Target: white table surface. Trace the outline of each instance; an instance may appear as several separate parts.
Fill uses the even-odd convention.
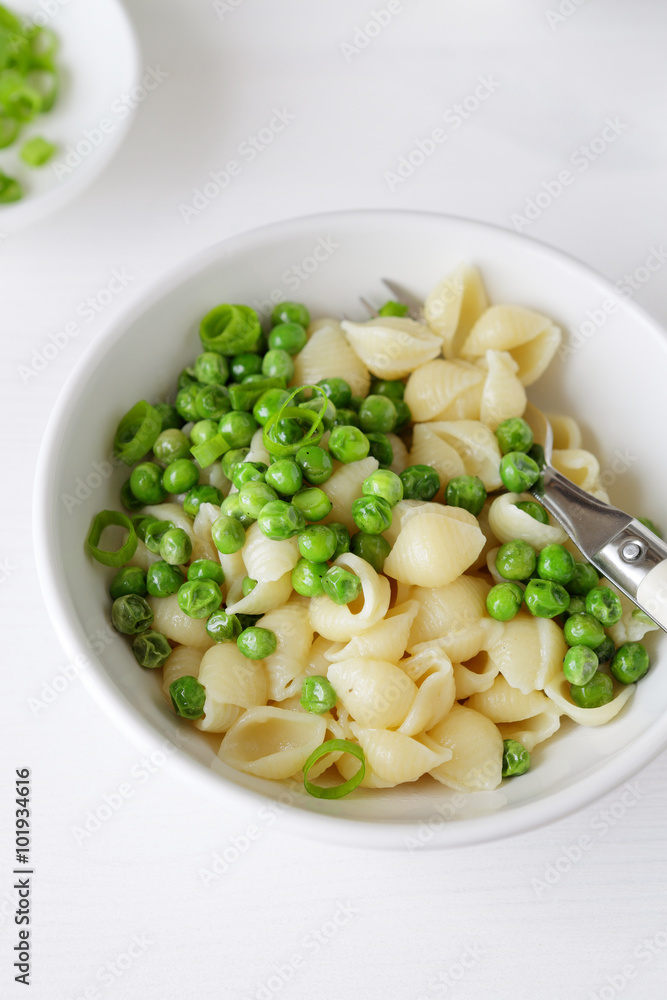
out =
[[[205,0],[127,0],[148,67],[161,67],[169,76],[140,107],[131,134],[112,165],[82,197],[59,214],[0,244],[4,472],[0,588],[5,636],[2,675],[10,689],[0,727],[0,995],[27,995],[13,980],[13,769],[33,769],[34,880],[32,996],[44,1000],[180,1000],[184,997],[361,1000],[460,998],[663,998],[667,964],[666,754],[638,775],[630,793],[620,790],[561,822],[497,845],[440,853],[374,853],[301,841],[266,823],[253,843],[242,842],[244,822],[177,782],[165,765],[148,776],[137,752],[74,679],[44,711],[34,707],[65,663],[38,590],[30,541],[30,499],[35,458],[52,406],[69,372],[88,345],[164,271],[210,243],[265,222],[325,210],[378,205],[440,210],[504,225],[565,168],[575,179],[524,231],[579,257],[616,281],[635,271],[667,235],[667,134],[665,114],[667,8],[653,0],[418,0],[404,0],[386,28],[361,51],[342,48],[384,3],[238,0],[215,4]],[[189,225],[178,211],[212,170],[221,170],[243,140],[266,124],[275,108],[287,108],[295,120]],[[133,280],[36,378],[22,382],[17,368],[77,314],[79,304],[105,287],[114,268],[128,271]],[[494,91],[413,176],[396,185],[384,176],[476,88],[482,76]],[[75,828],[124,782],[132,793],[97,832],[82,841]],[[662,271],[637,285],[636,300],[667,323],[667,281]],[[569,158],[601,134],[606,118],[620,122],[614,142],[584,170]],[[237,860],[205,886],[201,873],[236,845]]]

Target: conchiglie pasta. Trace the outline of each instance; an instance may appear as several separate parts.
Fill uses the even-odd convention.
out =
[[[419,739],[389,730],[365,728],[356,723],[352,723],[351,728],[365,754],[368,780],[361,784],[370,787],[393,787],[399,784],[415,781],[450,758],[451,751],[434,743],[424,734]],[[350,754],[342,755],[336,766],[345,778],[350,778],[356,769]]]
[[[252,591],[244,597],[240,595],[233,603],[227,603],[227,611],[236,614],[263,614],[286,603],[292,593],[291,572],[287,572],[277,580],[268,582],[259,581]]]
[[[548,682],[561,671],[563,660],[567,649],[562,630],[552,619],[536,617],[522,611],[514,618],[504,623],[501,636],[488,652],[510,685],[527,695],[531,692],[543,690]]]
[[[328,660],[334,662],[352,657],[367,657],[374,660],[385,660],[393,663],[398,662],[407,647],[411,625],[419,608],[418,601],[410,600],[389,610],[384,618],[370,628],[353,637],[348,643],[340,648],[334,648],[325,654]]]
[[[523,307],[506,305],[496,305],[486,310],[474,325],[461,348],[460,354],[465,360],[474,361],[486,354],[489,349],[509,352],[518,364],[518,377],[524,386],[533,384],[544,372],[559,346],[562,338],[561,331],[550,319]]]
[[[355,720],[365,727],[374,728],[396,728],[404,720],[417,694],[416,684],[399,667],[386,661],[357,657],[331,663],[328,672],[328,679],[333,686],[339,700]]]
[[[272,631],[276,637],[277,643],[275,651],[263,660],[268,680],[270,700],[279,702],[300,692],[302,681],[306,674],[309,654],[313,638],[313,630],[309,620],[307,603],[299,599],[294,599],[284,605],[269,612],[259,620],[258,626]]]
[[[141,539],[137,539],[137,546],[132,557],[126,565],[135,566],[147,571],[152,564],[160,560],[160,555],[152,553],[146,546]]]
[[[384,571],[387,575],[405,583],[430,587],[440,587],[452,582],[473,563],[486,542],[472,514],[469,523],[459,518],[460,513],[468,513],[456,507],[457,515],[448,516],[452,508],[443,507],[441,514],[425,513],[410,519],[402,526],[393,548],[385,560]]]
[[[632,696],[635,685],[628,685],[614,684],[614,698],[606,704],[595,708],[581,708],[574,703],[570,694],[570,685],[561,670],[559,675],[554,676],[545,688],[545,693],[561,712],[579,725],[596,726],[606,724],[617,715]]]
[[[153,629],[165,635],[171,641],[181,645],[190,646],[204,650],[213,645],[213,641],[207,634],[205,620],[192,618],[185,614],[179,607],[176,594],[161,598],[150,597],[146,598],[154,614]]]
[[[495,434],[480,421],[467,420],[433,422],[427,425],[431,431],[442,443],[447,445],[457,453],[461,461],[464,473],[479,477],[488,491],[500,488],[502,484],[499,473],[501,454]],[[433,464],[431,461],[424,464]],[[463,474],[457,471],[456,475]]]
[[[456,698],[456,689],[451,661],[437,643],[432,643],[399,664],[409,677],[418,685],[416,695],[408,713],[397,730],[409,736],[415,736],[431,728],[451,710]]]
[[[352,517],[351,510],[353,501],[361,495],[361,486],[364,480],[380,466],[375,458],[369,456],[365,459],[341,465],[320,488],[324,491],[332,504],[332,509],[324,521],[328,522],[333,521],[343,523],[352,533],[358,530]]]
[[[239,718],[244,709],[264,705],[267,700],[267,680],[263,664],[259,661],[252,661],[243,656],[236,644],[227,642],[216,645],[205,653],[201,661],[198,678],[206,693],[203,718],[196,720],[197,727],[204,731],[215,732],[225,732]]]
[[[368,562],[351,553],[344,553],[335,560],[334,565],[341,566],[359,576],[363,592],[355,601],[348,605],[338,605],[325,595],[311,598],[309,612],[311,625],[316,632],[328,639],[345,642],[379,622],[385,615],[389,607],[390,593],[389,581],[384,576],[380,576]]]
[[[300,771],[310,755],[323,743],[326,730],[326,721],[313,713],[290,711],[275,707],[258,707],[249,709],[230,727],[223,739],[218,754],[223,762],[237,770],[264,778],[278,780],[289,778]]]
[[[262,462],[268,466],[271,462],[271,457],[264,444],[263,435],[263,429],[261,426],[254,434],[251,440],[250,446],[250,450],[246,456],[245,461]]]
[[[478,269],[469,265],[464,264],[459,266],[432,290],[427,297],[424,304],[424,318],[430,329],[442,338],[442,354],[447,358],[456,357],[462,344],[476,321],[488,307],[488,299]]]
[[[461,575],[450,583],[437,588],[415,587],[411,589],[410,598],[418,603],[418,609],[412,625],[407,648],[411,649],[416,645],[456,631],[482,618],[486,613],[485,601],[490,587],[486,582],[478,578]]]
[[[479,419],[494,431],[502,421],[514,417],[521,417],[525,410],[527,399],[525,390],[518,376],[518,365],[509,352],[488,350],[485,357],[477,363],[487,372],[483,387],[479,412]]]
[[[296,537],[278,541],[270,539],[261,531],[259,524],[256,522],[248,528],[244,545],[242,551],[242,555],[247,575],[261,583],[269,583],[277,581],[292,570],[298,561],[299,557],[297,541]]]
[[[389,433],[387,437],[392,448],[392,461],[389,467],[391,471],[399,475],[406,467],[409,463],[409,457],[407,447],[401,438],[397,434]]]
[[[213,523],[220,517],[220,507],[211,503],[201,503],[194,520],[193,529],[193,541],[192,560],[203,559],[218,561],[218,552],[212,540],[211,531]]]
[[[293,385],[315,384],[323,378],[342,377],[350,384],[353,394],[360,396],[367,395],[370,385],[370,377],[368,369],[349,343],[339,323],[333,319],[327,319],[311,326],[312,333],[304,348],[294,358],[295,371],[294,372]]]
[[[550,544],[563,544],[568,536],[562,527],[553,523],[543,524],[516,506],[517,502],[535,499],[529,494],[504,493],[498,496],[491,503],[488,516],[489,525],[498,542],[503,543],[517,539],[525,541],[539,551]]]
[[[502,777],[503,740],[499,730],[488,718],[468,707],[455,705],[446,717],[433,728],[428,734],[433,742],[450,751],[451,758],[430,770],[431,775],[447,787],[457,791],[485,791],[494,789],[500,784]]]
[[[188,536],[193,545],[195,541],[192,519],[186,514],[180,504],[173,502],[166,502],[158,504],[146,506],[141,510],[142,516],[150,517],[162,521],[166,520],[171,521],[174,527],[182,529]]]
[[[421,464],[431,466],[438,474],[443,485],[451,479],[465,474],[465,467],[462,459],[457,450],[447,441],[438,434],[438,423],[423,423],[414,425],[410,461],[411,465]]]
[[[405,399],[415,422],[462,419],[479,418],[484,379],[484,373],[472,364],[460,361],[448,361],[436,359],[419,366],[411,374],[406,384]]]
[[[353,350],[372,374],[383,379],[400,379],[406,376],[421,364],[438,356],[441,350],[441,341],[429,331],[427,327],[411,319],[399,317],[378,317],[363,323],[353,323],[345,320],[341,325]]]
[[[593,454],[585,450],[579,449],[553,449],[551,463],[555,469],[582,489],[589,492],[595,489],[599,483],[600,471],[599,463]]]
[[[582,446],[582,433],[580,428],[576,421],[571,417],[559,414],[546,414],[547,418],[551,426],[553,437],[553,448],[560,450],[580,449]]]
[[[162,690],[169,699],[169,688],[172,683],[184,676],[198,677],[199,669],[203,654],[203,650],[181,645],[174,648],[165,663],[163,669]]]
[[[479,692],[471,696],[467,703],[468,707],[481,713],[495,723],[512,723],[527,719],[549,709],[549,698],[541,691],[533,690],[527,693],[523,693],[509,684],[505,677],[499,674],[490,688],[483,692]]]

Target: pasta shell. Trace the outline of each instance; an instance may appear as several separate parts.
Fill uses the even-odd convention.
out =
[[[562,713],[570,718],[579,725],[594,726],[604,725],[616,716],[630,699],[634,693],[635,685],[628,685],[614,684],[614,699],[606,704],[596,708],[581,708],[572,701],[570,694],[570,686],[562,671],[545,686],[545,693]]]
[[[163,677],[162,690],[170,701],[169,688],[172,683],[184,676],[198,677],[199,669],[203,654],[201,649],[181,645],[174,648],[163,666]]]
[[[443,515],[427,513],[411,518],[401,529],[394,546],[385,561],[384,572],[402,582],[430,587],[440,587],[450,583],[463,573],[476,558],[484,545],[485,539],[477,524],[468,523],[453,516],[445,516],[453,508],[443,507]]]
[[[237,719],[243,710],[256,706],[265,705],[267,698],[267,680],[262,662],[247,660],[234,643],[221,643],[208,650],[201,660],[198,678],[206,692],[204,716],[196,721],[196,726],[203,731],[216,732],[226,731]]]
[[[310,755],[322,744],[326,731],[326,721],[315,714],[290,711],[274,707],[256,707],[248,710],[234,723],[223,738],[218,755],[224,763],[240,771],[269,779],[279,780],[288,778],[300,771]]]
[[[228,613],[263,614],[286,603],[292,593],[291,572],[287,572],[277,580],[269,582],[259,581],[252,591],[245,597],[241,596],[232,603],[227,604]]]
[[[407,735],[413,736],[430,729],[451,710],[456,698],[456,689],[452,665],[448,657],[438,645],[433,643],[400,664],[410,678],[418,682],[417,694],[407,715],[399,727],[398,731]]]
[[[530,494],[505,493],[495,498],[490,505],[488,516],[489,525],[498,542],[503,543],[517,539],[525,541],[539,551],[549,544],[563,544],[567,539],[567,533],[558,525],[551,522],[545,525],[517,507],[517,503],[523,500],[534,500]]]
[[[309,612],[311,625],[316,632],[328,639],[345,642],[379,622],[385,615],[389,607],[390,591],[389,581],[383,576],[379,576],[370,564],[350,552],[340,555],[333,564],[342,566],[359,576],[362,587],[362,595],[350,605],[338,605],[325,595],[311,598]]]
[[[351,510],[353,501],[361,495],[361,485],[368,476],[379,468],[379,462],[374,458],[370,456],[362,460],[341,465],[320,488],[324,491],[332,504],[332,508],[324,522],[336,521],[344,524],[353,533],[358,530],[352,517]]]
[[[446,786],[457,791],[480,791],[495,789],[502,780],[503,741],[499,730],[488,718],[468,707],[455,705],[447,716],[427,734],[435,743],[451,751],[451,759],[430,770],[431,775]]]
[[[299,560],[298,546],[296,537],[279,541],[270,539],[264,535],[256,521],[248,528],[242,554],[246,572],[249,577],[263,583],[275,582],[291,571]]]
[[[439,423],[422,423],[414,425],[412,446],[410,454],[410,464],[423,464],[435,469],[444,485],[451,479],[464,474],[466,470],[462,459],[458,451],[444,438],[438,432]]]
[[[367,768],[376,779],[375,787],[392,787],[398,784],[412,782],[450,758],[451,752],[448,748],[440,747],[425,736],[418,740],[404,734],[387,730],[366,728],[356,723],[352,723],[351,728],[364,752]],[[350,773],[350,763],[344,759],[351,755],[345,755],[336,765],[344,773]]]
[[[306,345],[294,358],[295,371],[294,372],[293,385],[315,384],[323,378],[342,377],[351,385],[353,394],[366,397],[370,386],[370,377],[367,367],[350,345],[339,323],[333,319],[326,319],[311,327],[312,332]]]
[[[487,350],[485,358],[478,363],[487,371],[481,396],[479,415],[480,420],[494,431],[505,419],[523,416],[527,401],[525,389],[517,376],[518,365],[508,352]]]
[[[509,684],[526,695],[543,689],[550,679],[560,673],[567,648],[562,631],[552,619],[536,617],[521,611],[515,618],[504,623],[500,638],[489,650],[489,654]]]
[[[326,654],[327,659],[334,662],[352,657],[366,657],[376,660],[383,660],[395,663],[402,657],[407,646],[410,628],[419,606],[417,601],[409,601],[389,610],[384,618],[369,629],[355,636],[343,648],[335,648]]]
[[[499,489],[503,485],[499,473],[501,455],[496,436],[489,428],[479,421],[467,420],[433,422],[426,426],[444,443],[450,446],[460,457],[464,473],[479,477],[488,491]]]
[[[418,610],[412,625],[407,648],[412,649],[417,645],[456,631],[479,620],[485,616],[486,610],[485,602],[490,586],[479,578],[461,575],[450,583],[438,588],[429,588],[417,586],[411,589],[410,597],[418,603]]]
[[[275,651],[263,660],[269,685],[269,699],[279,702],[298,694],[306,674],[308,659],[313,638],[313,630],[310,624],[307,604],[300,601],[291,601],[286,604],[269,612],[258,621],[258,626],[271,630],[278,641]]]
[[[202,619],[194,619],[185,614],[179,607],[176,594],[165,597],[156,598],[150,596],[146,598],[154,614],[153,629],[165,635],[171,641],[181,645],[190,646],[203,650],[207,649],[213,645],[213,641],[206,632],[206,622]]]
[[[459,266],[444,279],[427,297],[424,304],[424,317],[430,329],[441,337],[443,354],[446,358],[457,357],[461,346],[476,321],[488,307],[488,300],[479,271],[475,268],[464,264]]]
[[[486,310],[477,321],[463,343],[460,353],[465,360],[474,361],[484,356],[489,349],[509,352],[518,364],[518,377],[524,386],[534,383],[548,366],[560,344],[562,337],[561,331],[550,319],[523,307],[511,305],[495,305]]]
[[[473,418],[479,418],[484,374],[477,367],[467,362],[436,359],[421,365],[412,372],[406,384],[405,401],[409,407],[414,421],[419,422],[434,420]],[[470,392],[475,389],[480,391]]]
[[[388,662],[360,657],[355,657],[333,663],[329,667],[328,678],[337,694],[339,700],[355,720],[362,726],[373,728],[395,728],[404,720],[417,694],[417,687],[401,668]]]
[[[353,323],[345,320],[341,325],[353,350],[372,374],[383,379],[402,379],[421,364],[438,356],[441,350],[441,340],[430,332],[427,327],[411,319],[399,317],[377,317],[364,323]]]

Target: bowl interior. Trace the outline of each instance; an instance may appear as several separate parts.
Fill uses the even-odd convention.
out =
[[[254,779],[223,767],[214,755],[218,743],[174,718],[161,693],[157,676],[137,667],[126,642],[113,634],[108,621],[108,572],[85,556],[83,542],[95,512],[118,505],[118,491],[128,472],[111,464],[112,437],[119,418],[138,399],[171,399],[177,372],[198,353],[197,321],[208,309],[223,301],[247,303],[265,312],[277,298],[304,300],[314,316],[330,314],[366,318],[357,298],[361,293],[379,304],[386,297],[379,279],[390,276],[421,297],[458,262],[469,261],[480,267],[492,303],[519,303],[552,316],[566,331],[564,343],[572,345],[529,392],[532,400],[546,410],[574,415],[584,429],[584,444],[597,454],[614,502],[628,510],[660,521],[663,496],[667,495],[667,463],[656,462],[667,417],[664,389],[667,359],[661,331],[639,309],[615,296],[610,286],[573,260],[513,234],[476,223],[439,216],[391,212],[362,212],[315,217],[267,227],[211,249],[187,269],[164,280],[142,306],[94,346],[72,377],[55,415],[43,453],[35,528],[47,600],[68,654],[90,656],[89,676],[109,709],[148,728],[156,741],[176,742],[191,771],[206,775],[214,790],[246,789],[278,800],[287,786]],[[289,787],[293,821],[308,833],[305,813],[366,822],[372,829],[367,842],[381,842],[377,822],[387,831],[385,840],[400,847],[415,825],[446,815],[432,843],[467,843],[529,828],[593,799],[632,774],[666,741],[667,675],[662,665],[666,639],[661,632],[649,640],[656,661],[628,707],[607,726],[595,729],[566,725],[533,755],[534,767],[527,775],[492,792],[457,797],[429,778],[406,788],[363,792],[332,804],[308,797],[296,784]],[[328,822],[317,829],[337,840],[346,824]]]
[[[0,151],[0,169],[19,180],[25,189],[24,200],[0,207],[0,228],[12,232],[46,214],[74,196],[103,168],[115,152],[127,131],[137,105],[139,74],[139,58],[136,40],[125,11],[118,0],[97,0],[92,4],[78,3],[62,4],[55,0],[45,4],[33,0],[11,0],[11,9],[35,24],[49,28],[58,36],[59,95],[52,110],[27,124],[15,144]],[[27,167],[18,156],[22,141],[40,135],[57,145],[57,150],[49,164],[37,169]]]

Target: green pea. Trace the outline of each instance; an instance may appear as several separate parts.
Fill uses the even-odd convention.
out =
[[[280,459],[270,466],[265,476],[265,480],[276,492],[286,496],[291,496],[302,488],[303,482],[303,475],[301,469],[295,460],[291,459]]]
[[[404,400],[393,400],[397,415],[397,421],[394,430],[397,434],[409,425],[412,421],[412,415],[410,409]]]
[[[218,434],[218,422],[212,419],[202,419],[193,424],[190,431],[190,439],[191,445],[196,446],[204,443]]]
[[[184,675],[171,683],[169,687],[169,693],[173,708],[176,714],[187,719],[194,720],[204,715],[204,707],[206,699],[206,691],[196,678],[191,675]]]
[[[149,518],[143,529],[144,537],[144,542],[149,551],[155,554],[159,553],[162,538],[166,533],[174,528],[173,522],[166,520],[151,519]]]
[[[351,409],[345,408],[337,408],[336,417],[333,425],[334,427],[343,426],[350,426],[359,427],[359,421],[357,413]]]
[[[233,476],[233,471],[236,463],[244,461],[249,452],[249,447],[233,448],[226,452],[222,457],[222,470],[227,479],[231,480]]]
[[[405,391],[405,383],[401,380],[387,380],[373,379],[371,383],[370,390],[371,394],[389,397],[394,402],[403,400]]]
[[[197,382],[196,376],[194,371],[194,367],[190,366],[186,366],[179,374],[177,382],[178,389],[182,388]]]
[[[257,519],[259,527],[263,534],[270,539],[279,541],[288,539],[298,534],[305,526],[305,520],[303,514],[290,503],[277,499],[265,504],[261,510]]]
[[[553,618],[563,613],[567,610],[570,600],[570,595],[561,585],[551,580],[531,579],[527,583],[524,595],[524,601],[530,612],[536,617]]]
[[[515,539],[501,545],[496,556],[495,566],[498,572],[503,578],[510,580],[527,580],[535,570],[537,562],[535,550],[526,541],[519,539]]]
[[[271,655],[276,650],[277,644],[277,640],[274,632],[268,629],[257,626],[252,626],[242,631],[237,640],[237,646],[240,652],[246,657],[253,660],[258,660],[263,659]]]
[[[599,581],[598,573],[593,566],[585,562],[577,561],[575,564],[573,576],[570,582],[566,585],[569,592],[574,595],[581,596],[585,596],[590,590],[598,585]]]
[[[564,637],[569,646],[583,645],[596,650],[605,639],[604,628],[598,620],[589,614],[583,613],[570,616],[564,624]]]
[[[542,579],[553,581],[564,586],[573,580],[575,565],[575,561],[571,554],[562,545],[554,544],[549,544],[538,553],[537,572]]]
[[[619,597],[611,588],[604,586],[596,586],[587,592],[585,599],[587,613],[594,616],[605,628],[615,625],[622,618],[623,610]]]
[[[404,492],[404,499],[427,501],[432,500],[438,492],[441,484],[439,476],[435,469],[423,464],[417,464],[406,467],[400,474],[400,478],[403,484]]]
[[[310,315],[307,309],[303,304],[291,301],[284,301],[274,306],[271,315],[271,322],[273,326],[285,323],[297,323],[306,328],[310,323]]]
[[[397,421],[396,409],[390,397],[381,395],[368,395],[360,407],[358,416],[361,429],[366,433],[372,432],[387,433],[393,431]]]
[[[597,708],[610,702],[613,698],[613,682],[608,675],[598,671],[593,676],[585,685],[570,684],[570,695],[574,703],[581,708]]]
[[[294,456],[301,470],[304,480],[313,485],[319,485],[329,479],[333,471],[333,464],[330,456],[326,450],[315,445],[301,447]]]
[[[245,352],[233,357],[230,362],[230,371],[232,379],[240,384],[247,376],[260,373],[262,369],[262,359],[257,353],[249,352]]]
[[[339,461],[346,464],[366,458],[370,450],[370,443],[367,437],[360,429],[350,425],[334,427],[331,431],[328,443],[329,452]]]
[[[241,630],[256,625],[257,623],[263,616],[262,614],[248,614],[238,613],[236,616],[241,626]]]
[[[293,356],[299,353],[305,345],[308,339],[306,331],[301,324],[294,322],[286,322],[275,325],[270,333],[268,338],[269,348],[273,350],[280,349]]]
[[[517,615],[523,603],[523,591],[518,584],[511,582],[503,582],[492,587],[486,598],[486,608],[491,617],[499,621],[509,621]]]
[[[293,496],[292,501],[293,505],[300,511],[306,520],[311,521],[320,521],[329,513],[332,507],[332,503],[326,494],[322,490],[317,487],[303,489]]]
[[[199,419],[199,413],[196,404],[197,397],[201,387],[197,381],[191,381],[179,388],[176,398],[175,403],[177,411],[184,421],[195,421]]]
[[[211,503],[217,506],[221,504],[223,497],[221,491],[216,487],[205,484],[201,484],[191,488],[186,495],[183,501],[183,508],[186,514],[194,518],[197,514],[201,503]]]
[[[220,563],[206,558],[202,558],[194,561],[189,565],[187,572],[187,580],[212,579],[220,586],[225,580],[224,571]]]
[[[247,516],[257,519],[263,507],[271,501],[278,499],[276,492],[263,481],[251,481],[245,483],[239,491],[238,497],[241,509]]]
[[[277,442],[284,445],[290,445],[301,441],[309,431],[312,425],[305,419],[299,419],[292,417],[281,417],[272,426],[271,433]]]
[[[534,443],[533,432],[526,421],[518,417],[513,417],[502,421],[495,431],[500,449],[503,455],[513,452],[528,453]]]
[[[305,679],[302,685],[300,704],[306,711],[317,714],[323,714],[335,706],[337,699],[336,692],[328,680],[320,675],[314,675]]]
[[[349,408],[353,410],[357,415],[365,397],[358,396],[353,394],[350,400],[349,404]]]
[[[389,439],[384,433],[378,432],[367,432],[367,436],[369,443],[369,454],[378,461],[380,468],[388,468],[393,463],[393,448]]]
[[[161,422],[161,431],[163,432],[169,429],[177,429],[182,426],[183,421],[174,405],[163,402],[158,402],[154,404],[154,408],[157,412]]]
[[[248,528],[257,519],[245,513],[242,509],[238,492],[234,493],[230,493],[220,505],[221,515],[231,517],[238,521],[244,528]]]
[[[177,599],[180,609],[191,618],[199,619],[206,618],[220,607],[222,600],[222,594],[218,585],[215,581],[208,579],[200,579],[187,582],[182,585],[177,593]]]
[[[616,647],[614,642],[609,636],[605,636],[605,638],[601,644],[594,650],[600,663],[603,663],[611,661],[616,651]],[[571,602],[575,600],[583,600],[580,598],[573,598]]]
[[[162,560],[152,564],[147,571],[146,578],[148,594],[155,597],[166,597],[176,593],[185,581],[185,577],[179,566],[170,564]]]
[[[325,431],[330,430],[334,425],[336,417],[336,409],[332,401],[323,397],[318,394],[309,400],[299,403],[299,408],[313,411],[319,415],[324,410],[321,423]]]
[[[594,676],[599,666],[599,659],[595,651],[586,646],[577,645],[570,648],[565,655],[563,663],[563,672],[567,681],[578,686],[582,686],[588,683]]]
[[[259,425],[250,413],[243,411],[236,411],[232,410],[221,418],[219,424],[219,431],[223,436],[232,449],[240,449],[249,445],[255,432]]]
[[[192,553],[192,543],[188,534],[181,528],[173,528],[164,533],[160,541],[159,554],[164,561],[171,565],[182,565],[188,562]]]
[[[390,470],[382,469],[374,472],[362,482],[362,494],[366,496],[378,496],[386,500],[390,507],[394,507],[399,501],[403,499],[403,483],[399,476]]]
[[[232,476],[232,482],[239,491],[246,483],[255,481],[260,482],[264,482],[266,473],[268,468],[266,464],[262,462],[247,461],[237,463],[234,468]]]
[[[327,562],[315,563],[303,558],[298,561],[291,574],[292,587],[298,594],[308,597],[314,597],[323,594],[322,579],[329,569]]]
[[[197,381],[205,385],[224,385],[227,381],[229,377],[229,368],[226,359],[221,355],[214,352],[203,352],[196,358],[194,366],[194,374]]]
[[[650,519],[646,517],[641,517],[637,519],[646,527],[660,538],[662,539],[664,537],[662,532],[660,528]]]
[[[447,505],[465,509],[475,516],[480,513],[487,498],[487,493],[483,483],[477,476],[463,475],[451,479],[446,487],[445,500]]]
[[[206,632],[216,643],[227,642],[235,642],[242,630],[242,626],[237,616],[222,610],[218,610],[211,614],[206,623]]]
[[[154,630],[150,630],[134,637],[132,644],[132,650],[138,664],[143,667],[153,669],[162,667],[172,652],[172,649],[166,636]]]
[[[324,392],[338,410],[339,407],[347,407],[352,395],[352,390],[350,384],[344,379],[340,377],[330,377],[319,380],[317,384]]]
[[[391,550],[389,543],[381,534],[371,534],[361,531],[354,534],[350,540],[350,551],[367,562],[379,573],[383,572],[384,563]]]
[[[521,743],[514,740],[509,739],[503,741],[502,777],[518,776],[525,773],[529,770],[531,762],[530,754]]]
[[[118,597],[134,594],[143,596],[147,593],[146,578],[146,574],[141,568],[134,566],[128,566],[122,568],[117,572],[112,581],[110,587],[110,595],[114,601]]]
[[[154,456],[159,463],[166,466],[174,461],[186,459],[190,456],[190,443],[184,433],[180,429],[170,428],[161,432],[153,446]]]
[[[270,388],[263,392],[254,404],[252,412],[254,418],[260,426],[264,426],[271,417],[281,409],[289,397],[289,393],[286,390],[278,388]]]
[[[294,363],[291,356],[287,351],[280,349],[268,350],[264,356],[262,362],[262,373],[268,377],[280,377],[285,379],[287,384],[291,381],[294,375]]]
[[[134,496],[146,505],[159,504],[166,499],[167,493],[162,484],[163,470],[156,464],[152,462],[142,462],[132,470],[130,477],[130,487]]]
[[[336,548],[331,558],[333,562],[338,556],[350,550],[351,541],[349,532],[346,526],[339,522],[329,522],[326,526],[336,534]]]
[[[519,493],[527,491],[537,480],[540,474],[539,467],[535,461],[523,452],[513,451],[508,453],[501,459],[500,468],[500,477],[507,491]]]
[[[203,419],[211,419],[218,420],[225,414],[231,411],[232,405],[228,390],[224,387],[220,385],[208,385],[202,387],[196,397],[196,408],[199,417]]]
[[[248,577],[250,576],[245,576],[242,581],[242,594],[244,598],[246,596],[254,590],[257,585],[258,580]]]
[[[135,594],[128,594],[116,598],[113,603],[111,613],[112,624],[116,630],[124,634],[134,635],[147,631],[154,619],[153,611],[142,596]]]
[[[388,529],[392,522],[391,506],[381,496],[364,496],[353,501],[352,508],[352,516],[358,528],[369,534],[376,535]]]
[[[549,522],[549,515],[542,505],[534,501],[519,501],[515,503],[516,507],[524,512],[540,523],[547,525]]]
[[[245,530],[242,524],[235,518],[223,514],[213,523],[211,531],[212,535],[212,539],[217,549],[224,554],[232,554],[240,550],[243,546],[245,542]]]
[[[129,511],[137,510],[143,507],[143,502],[135,497],[134,496],[131,490],[129,477],[121,487],[120,496],[121,502],[125,509]]]
[[[378,311],[378,315],[383,316],[392,316],[403,317],[407,316],[409,310],[407,305],[389,299]]]
[[[567,611],[568,616],[575,614],[585,613],[586,609],[585,600],[583,597],[575,595],[571,595],[570,602]]]
[[[325,525],[314,524],[306,527],[299,533],[297,541],[300,554],[303,558],[315,563],[326,562],[332,558],[337,546],[337,538],[335,532]]]
[[[358,576],[340,566],[332,566],[322,578],[322,586],[325,594],[335,603],[341,605],[346,605],[352,602],[361,594],[362,586]]]
[[[167,493],[174,494],[185,493],[198,483],[199,475],[199,470],[193,461],[186,459],[179,459],[170,463],[164,471],[162,478],[162,484]]]
[[[627,642],[620,646],[613,656],[610,667],[611,674],[619,681],[624,684],[634,683],[642,678],[648,671],[650,664],[648,653],[644,645],[638,642]]]

